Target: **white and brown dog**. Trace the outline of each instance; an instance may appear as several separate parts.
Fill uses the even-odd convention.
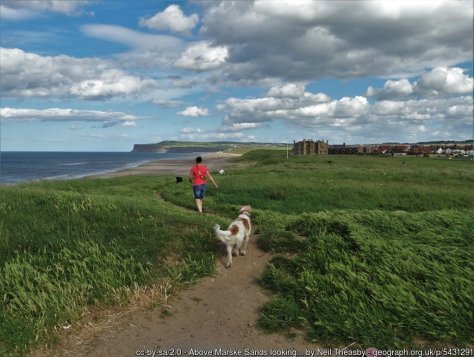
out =
[[[214,227],[216,237],[226,245],[228,260],[227,258],[226,268],[232,267],[232,253],[237,254],[237,250],[242,255],[246,255],[246,248],[250,236],[251,230],[250,214],[252,209],[249,205],[239,208],[239,215],[235,221],[230,224],[228,230],[224,231],[220,230],[220,227],[217,223]]]

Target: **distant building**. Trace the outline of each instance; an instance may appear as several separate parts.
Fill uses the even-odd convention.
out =
[[[401,156],[408,155],[411,147],[412,146],[408,145],[383,144],[376,147],[373,152],[374,153],[381,155],[390,156]]]
[[[334,155],[350,155],[363,154],[364,150],[363,146],[359,145],[347,145],[344,143],[341,145],[330,145],[328,150],[329,154]]]
[[[293,155],[328,155],[328,143],[323,141],[318,140],[318,141],[304,139],[303,141],[295,142],[294,140]]]
[[[408,153],[409,155],[413,155],[420,156],[429,155],[432,151],[431,146],[419,145],[414,144],[416,145],[411,145],[410,149]]]

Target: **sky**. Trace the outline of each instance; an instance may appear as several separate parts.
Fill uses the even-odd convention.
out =
[[[366,144],[388,142],[414,142],[438,140],[469,140],[473,135],[473,2],[469,0],[376,0],[356,1],[274,0],[205,1],[113,0],[0,0],[0,150],[5,151],[130,151],[135,143],[156,143],[164,140],[290,143],[304,139],[326,140],[331,144]]]

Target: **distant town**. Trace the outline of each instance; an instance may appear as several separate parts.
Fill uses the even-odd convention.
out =
[[[171,141],[163,141],[159,143],[145,144],[135,144],[132,151],[137,152],[187,153],[204,152],[233,152],[242,153],[249,150],[262,148],[273,149],[286,149],[294,155],[360,155],[413,156],[446,156],[450,158],[470,158],[474,159],[474,146],[472,140],[458,141],[406,143],[359,144],[346,145],[345,143],[339,144],[331,144],[327,141],[308,139],[304,139],[300,141],[294,141],[292,150],[289,143],[232,142],[225,141],[209,142]]]
[[[433,142],[427,143],[405,144],[396,143],[347,145],[345,143],[338,145],[330,145],[328,141],[316,140],[318,141],[304,139],[301,141],[294,141],[292,155],[375,155],[398,156],[405,156],[409,155],[416,156],[438,156],[442,155],[450,157],[474,157],[474,147],[473,143],[463,142]]]

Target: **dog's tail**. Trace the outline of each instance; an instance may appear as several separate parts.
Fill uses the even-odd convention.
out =
[[[220,230],[220,226],[217,224],[215,224],[214,229],[217,240],[218,239],[224,243],[227,243],[230,239],[231,232],[229,231],[224,231]]]

